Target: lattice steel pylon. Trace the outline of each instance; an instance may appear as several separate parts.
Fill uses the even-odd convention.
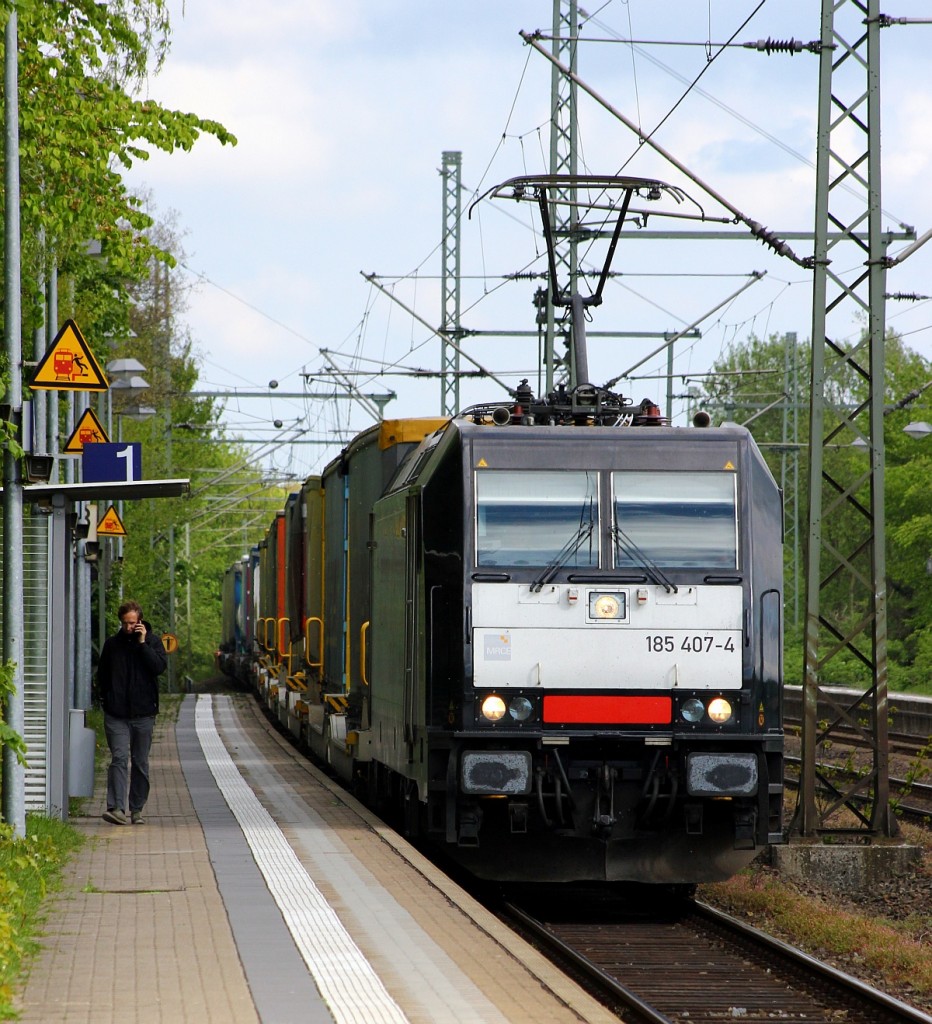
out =
[[[884,532],[884,303],[886,260],[881,228],[879,38],[882,21],[877,0],[822,0],[815,230],[805,662],[801,792],[793,830],[809,836],[824,832],[890,834],[896,829],[889,802],[887,698],[887,634]],[[869,743],[871,764],[859,779],[850,782],[818,766],[817,751],[844,727],[854,727]],[[844,698],[826,692],[835,667],[855,668],[857,696]],[[830,241],[829,229],[841,234]]]
[[[577,84],[554,64],[552,72],[551,93],[550,174],[578,174],[577,145]],[[550,299],[557,294],[560,280],[567,280],[567,295],[575,294],[578,272],[577,239],[578,217],[571,189],[559,195],[560,202],[553,205],[550,214],[556,238],[566,240],[556,248],[556,264],[557,280],[550,282]],[[553,55],[575,74],[577,69],[578,6],[576,0],[553,0]],[[558,327],[555,304],[551,301],[546,304],[546,330],[544,350],[545,389],[548,394],[554,388],[554,369],[558,361],[556,357],[556,339]],[[573,347],[568,344],[566,359],[571,383],[576,383],[575,370],[571,365]]]
[[[459,412],[459,387],[460,353],[458,348],[448,343],[447,337],[454,338],[457,346],[462,338],[461,319],[460,262],[461,218],[461,177],[462,153],[458,151],[444,151],[442,155],[443,211],[442,263],[441,376],[441,415],[454,416]]]

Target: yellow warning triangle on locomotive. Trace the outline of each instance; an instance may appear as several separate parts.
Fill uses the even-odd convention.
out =
[[[98,521],[97,528],[97,533],[112,536],[127,536],[127,532],[122,522],[113,505],[110,505],[102,519]]]
[[[109,438],[106,431],[93,411],[89,407],[82,415],[75,428],[62,450],[63,454],[81,454],[86,443],[109,443]]]
[[[109,387],[108,382],[76,323],[69,318],[60,330],[49,349],[38,365],[29,386],[33,389],[107,391]]]

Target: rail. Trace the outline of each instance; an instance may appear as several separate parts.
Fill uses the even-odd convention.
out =
[[[685,899],[659,907],[655,899],[633,912],[623,902],[608,907],[604,895],[589,907],[584,894],[556,909],[552,897],[544,902],[545,923],[524,907],[506,904],[506,919],[530,935],[558,965],[569,965],[571,972],[583,974],[592,993],[610,1006],[623,1005],[624,1020],[656,1024],[687,1018],[695,1024],[733,1018],[736,1007],[747,1007],[743,1015],[750,1021],[773,1018],[821,1020],[836,1016],[850,1024],[932,1024],[931,1016],[787,944],[702,903]],[[662,966],[676,964],[675,971]]]

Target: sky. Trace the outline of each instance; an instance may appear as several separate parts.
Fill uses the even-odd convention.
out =
[[[552,28],[551,0],[346,0],[325,4],[316,0],[172,0],[172,53],[144,91],[164,105],[221,121],[239,140],[232,148],[204,136],[190,153],[156,154],[129,172],[130,187],[148,191],[156,217],[174,217],[186,250],[179,279],[192,286],[186,318],[198,360],[201,390],[224,394],[227,431],[247,440],[267,471],[303,477],[321,470],[350,435],[372,424],[372,412],[350,397],[347,381],[365,395],[396,395],[383,407],[386,418],[440,414],[440,342],[429,326],[441,325],[442,153],[462,153],[461,324],[482,333],[463,341],[469,357],[513,387],[525,376],[537,384],[538,339],[515,334],[535,330],[533,296],[546,263],[534,207],[484,198],[465,216],[473,201],[506,178],[548,171],[551,64],[518,34]],[[767,39],[818,40],[821,3],[816,0],[613,0],[585,5],[577,73],[602,99],[645,130],[683,166],[731,205],[779,234],[813,231],[819,58],[810,53],[771,54],[721,43]],[[602,305],[591,312],[589,358],[591,380],[600,385],[642,363],[615,387],[635,400],[666,395],[666,359],[657,336],[696,324],[701,337],[683,339],[674,346],[674,394],[685,394],[726,350],[751,335],[812,334],[812,274],[731,226],[729,241],[659,239],[635,228],[621,237]],[[932,83],[928,59],[932,29],[926,0],[892,0],[883,13],[914,20],[881,31],[882,208],[884,229],[932,229]],[[579,173],[643,175],[683,188],[690,198],[679,209],[723,216],[718,203],[581,89],[578,102]],[[887,319],[913,349],[932,359],[932,300],[887,303]],[[932,241],[887,275],[887,291],[932,295]],[[461,404],[503,401],[505,389],[492,380],[462,379]],[[651,231],[728,227],[650,218]],[[799,256],[811,255],[812,243],[804,239],[790,243]],[[848,311],[838,333],[861,329]],[[676,402],[674,423],[686,425],[685,402]],[[600,338],[596,331],[624,332],[624,337]],[[602,256],[586,251],[586,267]]]

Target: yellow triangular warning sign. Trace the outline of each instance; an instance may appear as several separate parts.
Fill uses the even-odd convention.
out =
[[[735,466],[731,460],[727,460],[723,467],[724,470],[734,470]]]
[[[29,386],[34,389],[107,391],[109,384],[75,322],[69,318],[60,330],[49,349],[38,365]]]
[[[75,428],[62,450],[63,454],[81,454],[84,445],[90,443],[109,443],[109,437],[94,412],[88,408],[82,415]]]
[[[122,522],[113,505],[110,505],[102,519],[99,520],[97,526],[97,533],[112,536],[127,536],[127,532]]]

